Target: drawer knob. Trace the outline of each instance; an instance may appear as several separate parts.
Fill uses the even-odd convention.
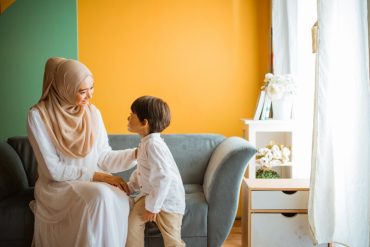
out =
[[[295,216],[296,215],[298,214],[296,213],[281,213],[283,216],[288,217],[290,218]]]
[[[298,191],[281,191],[285,194],[286,194],[290,195],[295,193]]]

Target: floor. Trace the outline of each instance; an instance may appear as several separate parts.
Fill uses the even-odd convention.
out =
[[[241,231],[241,220],[235,220],[235,222],[231,231],[227,239],[222,246],[223,247],[240,247],[242,246],[241,241],[242,236]]]

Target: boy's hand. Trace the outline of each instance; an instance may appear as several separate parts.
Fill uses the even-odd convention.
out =
[[[153,213],[147,210],[145,210],[143,217],[144,221],[147,222],[152,222],[156,220],[156,213]]]

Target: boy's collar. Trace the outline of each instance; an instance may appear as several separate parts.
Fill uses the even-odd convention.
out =
[[[141,138],[141,142],[148,140],[152,138],[155,138],[160,137],[160,133],[151,133],[147,135],[146,136]]]

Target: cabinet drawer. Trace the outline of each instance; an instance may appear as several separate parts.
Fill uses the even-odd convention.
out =
[[[307,218],[307,214],[288,214],[285,216],[280,213],[252,213],[251,230],[251,246],[256,247],[310,247],[314,246],[310,238],[309,227]]]
[[[286,192],[282,191],[251,191],[251,208],[254,209],[307,209],[308,205],[308,201],[309,191],[290,191]]]

